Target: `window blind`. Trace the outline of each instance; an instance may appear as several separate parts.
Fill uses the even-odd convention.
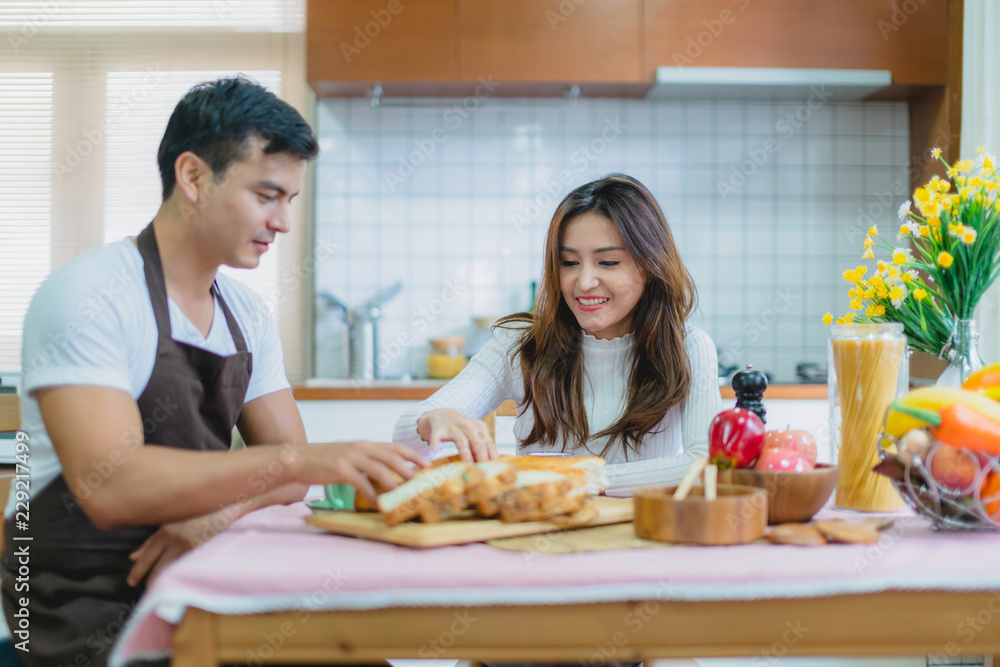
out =
[[[138,232],[151,219],[160,205],[160,184],[155,154],[170,114],[179,98],[195,83],[240,73],[257,81],[291,103],[308,119],[304,48],[304,0],[152,0],[140,3],[121,0],[50,1],[42,2],[4,1],[0,9],[0,73],[0,190],[6,204],[0,211],[0,366],[0,370],[18,370],[21,330],[26,306],[44,276],[81,252]],[[301,262],[305,195],[293,205],[293,233],[281,238],[254,271],[222,269],[262,294],[278,320],[290,380],[302,379],[305,284],[282,284],[279,276]]]

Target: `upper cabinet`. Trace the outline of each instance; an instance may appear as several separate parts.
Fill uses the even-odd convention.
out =
[[[746,67],[890,70],[895,88],[946,84],[954,73],[954,37],[949,41],[949,29],[961,0],[308,0],[307,31],[307,68],[309,81],[319,95],[353,95],[379,82],[388,94],[462,94],[482,79],[504,82],[503,94],[557,94],[578,83],[584,94],[642,96],[651,84],[657,67]]]
[[[647,80],[641,69],[641,13],[639,0],[564,0],[560,2],[532,0],[460,0],[460,76],[465,82],[492,76],[495,80],[521,82],[557,82],[586,83],[605,82],[636,83]]]
[[[726,67],[762,67],[890,70],[894,85],[946,84],[948,75],[948,0],[644,0],[644,75],[651,78],[657,66]]]
[[[338,82],[380,81],[414,82],[433,81],[457,81],[459,72],[456,0],[309,0],[307,8],[307,78],[319,95],[344,93],[348,90],[338,86]]]

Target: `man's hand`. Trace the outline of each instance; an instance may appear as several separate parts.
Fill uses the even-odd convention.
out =
[[[396,444],[358,441],[309,445],[302,448],[302,455],[298,457],[297,481],[310,484],[348,483],[372,503],[377,503],[377,494],[371,482],[376,482],[385,490],[393,489],[399,484],[396,475],[407,481],[415,476],[413,464],[422,467],[428,467],[429,463],[410,448]]]
[[[486,461],[499,458],[495,443],[490,436],[488,427],[480,420],[470,418],[453,409],[436,409],[425,413],[417,422],[418,433],[424,441],[428,443],[433,450],[437,449],[442,441],[450,441],[455,444],[462,459],[467,462]]]
[[[136,550],[129,557],[134,563],[127,577],[127,583],[131,586],[136,586],[148,575],[148,584],[152,582],[162,568],[188,551],[202,544],[229,527],[241,513],[234,506],[202,517],[163,525]]]

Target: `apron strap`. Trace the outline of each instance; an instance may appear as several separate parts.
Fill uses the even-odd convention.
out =
[[[171,338],[171,329],[165,282],[162,265],[152,223],[151,221],[137,237],[137,246],[144,263],[144,270],[159,337]]]
[[[213,280],[212,290],[213,296],[218,298],[218,301],[223,311],[228,327],[233,339],[237,352],[247,352],[247,347],[241,330],[226,302],[222,296],[219,290],[217,282]]]

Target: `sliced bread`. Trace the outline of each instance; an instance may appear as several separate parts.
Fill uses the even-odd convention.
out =
[[[604,491],[607,487],[609,482],[605,468],[607,462],[602,457],[592,456],[581,457],[569,456],[535,456],[526,455],[511,457],[501,457],[500,460],[514,463],[519,471],[536,470],[544,470],[558,472],[565,472],[569,470],[582,470],[586,476],[586,492],[591,495],[596,495]]]
[[[513,484],[517,477],[517,469],[513,464],[503,461],[486,461],[470,466],[466,473],[466,496],[469,504],[473,506],[479,514],[485,517],[492,517],[499,513],[500,509],[499,501],[504,492]]]
[[[519,471],[514,484],[500,497],[500,519],[505,522],[518,522],[544,520],[560,514],[562,499],[574,486],[573,480],[566,475],[557,472],[542,470],[530,470],[528,471]]]
[[[419,516],[425,520],[443,520],[437,517],[450,516],[451,508],[461,505],[454,513],[465,507],[464,489],[464,474],[468,464],[457,462],[429,469],[394,489],[382,494],[378,498],[378,507],[386,524],[391,527]]]

